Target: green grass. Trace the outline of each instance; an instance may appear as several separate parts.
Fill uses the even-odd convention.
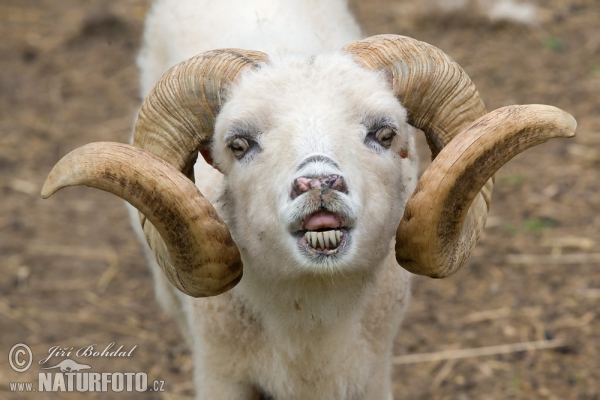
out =
[[[522,184],[525,180],[523,176],[519,174],[513,174],[501,178],[501,179],[498,180],[498,184],[511,186]]]
[[[539,218],[535,219],[528,219],[523,222],[523,226],[526,231],[533,232],[538,232],[547,229],[555,228],[559,225],[558,221],[551,218]]]
[[[554,52],[558,52],[562,50],[565,46],[564,40],[559,37],[555,36],[551,36],[546,39],[544,44],[547,49]]]
[[[502,230],[510,235],[516,235],[525,232],[531,233],[535,233],[540,232],[547,229],[552,229],[558,227],[560,224],[560,222],[554,219],[550,218],[542,218],[525,219],[522,223],[518,224],[508,222],[502,223]]]

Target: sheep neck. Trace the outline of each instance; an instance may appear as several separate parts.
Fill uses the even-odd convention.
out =
[[[313,335],[317,332],[347,331],[352,326],[358,326],[357,322],[361,317],[366,306],[365,295],[374,284],[377,268],[366,269],[352,274],[340,274],[336,276],[304,276],[286,280],[272,279],[260,274],[250,266],[246,266],[242,281],[232,292],[262,323],[266,332],[278,335],[294,333],[295,336],[302,332]]]

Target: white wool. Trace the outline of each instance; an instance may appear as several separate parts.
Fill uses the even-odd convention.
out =
[[[261,392],[277,399],[391,399],[391,361],[393,341],[408,303],[410,274],[396,264],[393,239],[407,200],[417,183],[417,162],[412,130],[406,122],[406,111],[393,96],[384,77],[360,67],[338,50],[344,45],[360,38],[359,30],[344,1],[290,0],[215,1],[201,0],[157,0],[148,16],[139,63],[144,96],[167,68],[204,50],[230,47],[266,51],[271,61],[259,70],[245,73],[228,91],[227,100],[216,121],[212,155],[223,176],[200,158],[195,167],[196,184],[225,220],[242,256],[245,272],[240,283],[229,292],[210,298],[194,299],[178,292],[168,283],[156,263],[151,259],[158,301],[177,321],[192,348],[195,364],[195,379],[198,399],[255,399]],[[353,219],[352,241],[348,251],[319,265],[298,250],[297,241],[289,232],[302,201],[290,199],[290,189],[295,178],[312,174],[342,174],[350,190],[339,196]],[[249,161],[236,160],[224,139],[241,127],[252,132],[261,151]],[[366,145],[367,126],[377,119],[396,126],[396,135],[389,150],[378,152]],[[317,162],[299,169],[301,162],[314,154],[332,159],[336,165]],[[132,208],[132,221],[143,242],[136,212]]]
[[[493,21],[505,21],[514,22],[526,25],[535,25],[538,21],[537,8],[534,4],[528,3],[518,3],[513,0],[498,0],[493,2],[487,1],[483,7],[485,8],[489,17]]]
[[[440,11],[447,12],[459,12],[470,8],[474,12],[484,15],[492,21],[497,22],[506,21],[526,25],[535,25],[538,21],[538,9],[532,2],[518,2],[514,0],[438,0],[434,3]]]
[[[243,0],[227,1],[205,0],[156,0],[147,17],[143,48],[138,60],[141,72],[142,92],[144,97],[168,68],[181,61],[204,51],[222,48],[236,48],[258,50],[271,54],[283,52],[301,54],[312,54],[336,50],[348,43],[361,38],[359,27],[348,10],[346,0],[296,0],[286,1],[264,0]]]

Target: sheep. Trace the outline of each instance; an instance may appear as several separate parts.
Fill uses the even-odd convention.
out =
[[[472,10],[476,10],[493,22],[511,22],[519,24],[533,26],[537,24],[539,19],[538,15],[539,13],[536,5],[530,2],[516,2],[514,0],[438,0],[434,4],[436,8],[444,12],[460,12],[468,9]]]
[[[495,171],[515,155],[553,137],[572,137],[577,123],[569,114],[550,106],[511,106],[487,113],[473,83],[456,63],[435,47],[403,36],[384,35],[358,40],[359,30],[343,2],[290,2],[280,11],[273,1],[253,5],[214,5],[210,16],[194,1],[156,1],[147,21],[144,46],[139,59],[145,100],[137,117],[132,144],[92,143],[71,152],[56,164],[41,191],[45,199],[63,187],[83,184],[116,194],[135,206],[139,233],[149,245],[158,300],[175,318],[192,349],[195,365],[194,376],[198,399],[391,399],[391,348],[408,303],[411,272],[440,279],[457,271],[466,261],[485,224]],[[435,160],[419,179],[413,128],[423,130]]]

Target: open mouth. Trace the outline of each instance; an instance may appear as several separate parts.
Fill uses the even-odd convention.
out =
[[[334,254],[346,243],[348,236],[348,229],[339,215],[326,211],[319,211],[306,217],[298,234],[300,246],[311,253],[326,255]]]
[[[344,234],[342,230],[328,230],[324,231],[308,231],[304,234],[304,238],[309,246],[316,250],[333,250],[337,248],[341,242],[342,238]]]

